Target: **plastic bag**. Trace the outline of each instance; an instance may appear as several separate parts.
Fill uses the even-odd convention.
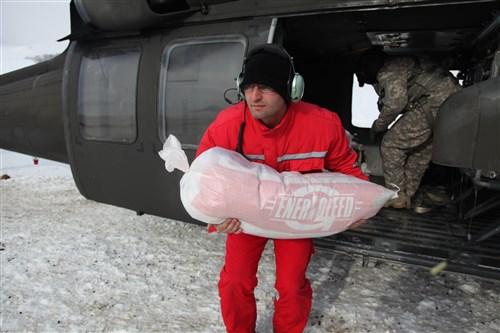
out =
[[[185,153],[181,148],[181,144],[175,136],[169,134],[169,136],[164,144],[163,149],[159,153],[160,157],[165,161],[165,167],[167,171],[172,172],[176,168],[185,173],[189,172],[189,163],[187,157]]]
[[[205,223],[218,224],[229,218],[239,218],[244,233],[271,238],[311,238],[328,236],[345,230],[354,222],[374,216],[387,200],[397,196],[396,192],[379,185],[352,176],[330,172],[303,174],[296,172],[284,172],[280,173],[264,164],[250,162],[239,153],[218,147],[206,151],[196,158],[180,180],[180,194],[182,203],[190,216]],[[184,171],[187,159],[179,144],[174,144],[176,137],[170,136],[159,155],[172,161],[165,161],[169,168],[173,167]],[[179,156],[184,156],[185,160],[181,162]]]

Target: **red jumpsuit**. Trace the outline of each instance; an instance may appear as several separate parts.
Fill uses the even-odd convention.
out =
[[[216,146],[236,150],[241,123],[246,115],[243,139],[243,153],[248,160],[259,163],[264,163],[280,172],[286,171],[315,172],[325,169],[355,176],[367,180],[356,165],[357,154],[351,149],[340,121],[336,113],[302,101],[297,103],[290,103],[283,121],[271,130],[253,117],[248,109],[244,113],[245,103],[241,102],[220,112],[216,119],[207,129],[199,145],[197,156],[206,150]],[[219,292],[223,319],[228,332],[254,332],[257,318],[255,297],[253,292],[258,282],[256,276],[260,259],[268,239],[246,234],[227,234],[225,263],[220,275]],[[313,247],[313,239],[273,239],[276,264],[276,276],[275,287],[278,293],[275,300],[275,311],[273,319],[274,333],[287,333],[302,332],[307,323],[312,301],[312,290],[306,273]]]

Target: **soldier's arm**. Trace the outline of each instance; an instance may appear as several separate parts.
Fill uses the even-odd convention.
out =
[[[376,123],[377,128],[381,130],[386,130],[391,123],[396,119],[399,114],[403,112],[408,102],[407,86],[408,70],[405,66],[407,65],[398,61],[397,63],[387,66],[379,75],[378,79],[381,91],[379,101],[379,109],[380,113]]]

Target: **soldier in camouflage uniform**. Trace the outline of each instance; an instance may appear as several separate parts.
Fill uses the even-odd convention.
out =
[[[372,47],[361,56],[356,68],[356,73],[360,86],[367,83],[372,85],[379,97],[378,106],[380,114],[371,127],[370,134],[373,141],[380,134],[384,134],[381,145],[381,154],[386,187],[399,190],[398,197],[387,202],[385,207],[404,208],[410,208],[412,197],[416,192],[431,159],[433,123],[440,105],[452,94],[462,88],[452,74],[423,58],[414,56],[402,57],[389,57],[378,47]],[[388,129],[390,124],[394,122],[399,115],[402,116]]]

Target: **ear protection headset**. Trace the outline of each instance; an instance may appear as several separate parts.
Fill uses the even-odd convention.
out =
[[[305,85],[304,79],[300,74],[295,72],[295,69],[293,59],[287,51],[282,46],[275,44],[263,44],[265,45],[258,46],[251,51],[244,60],[243,63],[241,72],[236,80],[236,87],[240,98],[243,99],[244,95],[241,85],[245,75],[245,65],[251,57],[259,53],[272,53],[287,59],[290,64],[289,76],[287,82],[287,94],[288,100],[297,103],[302,99],[304,93]]]

